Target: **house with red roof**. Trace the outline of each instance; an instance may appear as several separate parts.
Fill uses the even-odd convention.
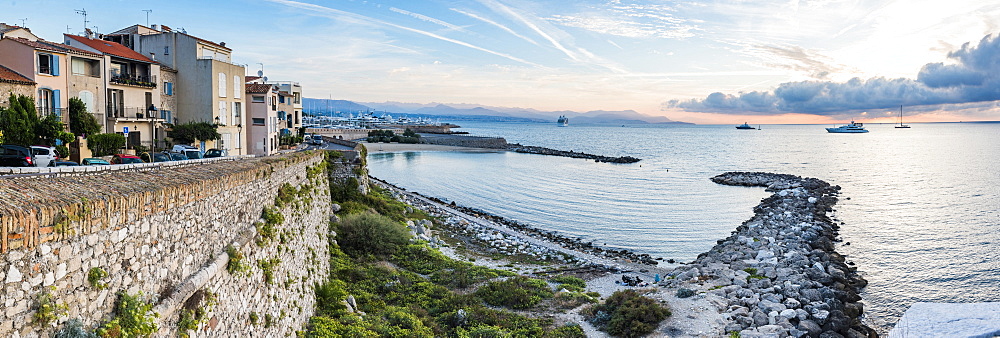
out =
[[[34,90],[36,83],[29,78],[0,64],[0,107],[9,107],[9,100],[10,94],[34,97]]]
[[[246,102],[248,121],[246,132],[248,143],[248,154],[263,155],[270,155],[276,153],[279,148],[279,130],[282,124],[279,120],[279,115],[278,102],[280,95],[277,86],[270,84],[250,81],[246,85]]]
[[[65,45],[102,55],[104,68],[100,70],[104,79],[105,86],[104,97],[104,114],[107,125],[108,132],[127,134],[127,148],[140,150],[163,146],[158,141],[165,138],[165,118],[158,107],[161,102],[159,84],[160,65],[155,61],[116,42],[97,39],[91,36],[83,36],[64,34]]]
[[[155,25],[148,27],[141,25],[134,25],[105,35],[103,39],[116,42],[142,55],[176,71],[175,91],[177,96],[174,118],[176,123],[197,122],[208,122],[218,125],[217,129],[221,136],[219,140],[202,142],[198,146],[203,150],[210,148],[227,149],[229,154],[235,155],[248,154],[245,150],[247,143],[243,130],[246,120],[244,113],[244,86],[245,66],[233,62],[231,49],[222,42],[214,42],[191,35],[182,30],[178,31],[164,25]]]
[[[36,107],[40,115],[54,114],[61,117],[62,121],[68,125],[68,114],[66,110],[69,98],[78,94],[78,90],[69,90],[71,86],[70,75],[73,71],[74,60],[87,60],[91,61],[100,60],[100,54],[66,45],[48,41],[38,38],[25,29],[19,27],[15,29],[8,29],[0,41],[0,62],[7,70],[7,77],[12,78],[11,72],[21,75],[29,80],[20,83],[34,82],[34,89],[31,94],[36,99]]]

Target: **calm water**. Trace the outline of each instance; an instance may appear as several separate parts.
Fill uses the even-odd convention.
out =
[[[838,250],[855,263],[870,283],[863,294],[870,323],[886,331],[913,302],[969,302],[1000,301],[1000,184],[1000,124],[913,124],[913,129],[895,129],[890,125],[868,125],[869,134],[830,134],[817,125],[765,125],[762,130],[739,131],[730,126],[571,126],[563,129],[551,124],[511,123],[463,123],[463,130],[482,136],[502,136],[511,142],[608,155],[630,155],[644,159],[637,164],[623,165],[597,163],[578,159],[511,153],[461,153],[427,152],[370,155],[371,174],[408,189],[482,209],[543,228],[660,257],[691,261],[753,214],[751,208],[767,195],[762,189],[718,186],[707,179],[724,171],[767,171],[817,177],[844,187],[835,217],[847,223],[840,231],[844,241]]]

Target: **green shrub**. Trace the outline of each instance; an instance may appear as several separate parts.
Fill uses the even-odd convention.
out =
[[[67,321],[63,327],[52,335],[52,338],[97,338],[97,335],[95,333],[88,330],[84,327],[80,319],[73,319],[68,321]]]
[[[545,338],[586,338],[586,335],[582,328],[574,323],[572,323],[560,327],[553,330],[549,332],[544,335]]]
[[[267,284],[273,284],[274,280],[274,270],[281,262],[280,258],[275,257],[268,260],[258,260],[258,266],[261,268]]]
[[[93,153],[92,155],[96,157],[112,155],[116,154],[118,150],[124,147],[126,142],[124,135],[113,133],[104,133],[102,134],[97,134],[88,136],[87,141],[87,146]]]
[[[105,270],[100,267],[94,267],[89,270],[87,279],[89,284],[93,287],[99,290],[103,290],[107,287],[106,283],[101,282],[102,279],[108,276],[108,274]]]
[[[582,279],[578,277],[572,276],[558,276],[550,279],[550,281],[555,283],[562,284],[568,284],[573,285],[580,288],[586,288],[586,282]]]
[[[229,258],[226,268],[229,273],[235,275],[241,275],[247,273],[249,270],[250,266],[244,262],[245,257],[240,250],[230,244],[226,249],[226,252]]]
[[[110,321],[100,326],[97,330],[97,334],[102,337],[146,337],[150,336],[157,331],[158,327],[156,323],[156,319],[160,315],[152,311],[154,305],[152,301],[147,301],[141,292],[135,296],[122,292],[117,300],[114,311],[115,315]]]
[[[38,307],[34,315],[35,323],[43,327],[47,326],[55,321],[60,317],[67,314],[68,308],[65,304],[57,303],[55,299],[50,292],[47,290],[37,296]],[[55,286],[50,289],[55,291]]]
[[[653,331],[661,321],[671,314],[669,310],[650,298],[641,295],[633,289],[616,291],[602,304],[589,307],[581,312],[587,320],[591,322],[600,329],[614,336],[633,337],[643,336]]]
[[[476,290],[475,295],[481,298],[488,304],[496,306],[503,306],[516,309],[525,309],[533,307],[542,300],[554,296],[548,285],[545,281],[521,276],[517,276],[503,281],[490,282]]]
[[[338,243],[345,252],[356,257],[365,255],[388,256],[398,251],[400,247],[408,243],[409,233],[403,224],[381,215],[363,213],[361,214],[347,215],[341,221],[337,229]]]

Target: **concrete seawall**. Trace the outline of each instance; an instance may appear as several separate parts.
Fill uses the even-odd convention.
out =
[[[199,327],[198,336],[291,336],[310,318],[314,307],[313,284],[326,279],[331,207],[323,153],[297,153],[278,156],[132,172],[79,173],[50,177],[27,177],[0,180],[0,300],[0,337],[46,336],[60,329],[65,321],[78,318],[88,330],[110,320],[119,293],[142,294],[156,305],[158,331],[153,336],[176,336],[180,309],[200,302],[198,298],[211,293],[217,301]],[[66,312],[47,325],[35,320],[41,294],[50,293],[53,303],[65,306]],[[274,208],[285,219],[274,226],[274,237],[263,244],[258,229],[264,208]],[[245,274],[232,274],[226,270],[228,245],[239,250],[248,269]],[[97,269],[107,273],[93,284],[87,276]],[[275,206],[280,189],[288,202]]]

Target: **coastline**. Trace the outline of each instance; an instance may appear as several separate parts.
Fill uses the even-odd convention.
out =
[[[455,146],[428,144],[383,143],[377,143],[359,142],[366,147],[369,153],[411,152],[422,151],[437,151],[460,152],[496,152],[501,150],[495,149]]]
[[[526,254],[561,264],[561,271],[572,270],[576,267],[589,267],[588,289],[606,296],[617,290],[633,288],[664,302],[678,313],[662,322],[656,333],[669,335],[720,336],[735,332],[744,337],[769,336],[819,336],[876,337],[875,331],[859,322],[864,310],[857,292],[867,284],[835,249],[838,225],[826,215],[837,201],[838,187],[817,179],[769,173],[734,173],[730,172],[711,178],[717,184],[764,187],[774,194],[754,207],[755,216],[736,228],[732,235],[718,241],[717,245],[691,263],[674,267],[655,266],[624,259],[610,259],[578,251],[580,246],[567,248],[566,244],[543,235],[546,231],[530,228],[520,229],[516,223],[475,209],[449,205],[440,200],[410,192],[373,178],[373,182],[390,189],[394,197],[438,217],[444,224],[435,224],[454,235],[462,231],[485,245],[478,248],[480,254],[513,256]],[[651,283],[657,274],[665,279],[646,288],[626,286],[618,282],[623,276],[638,277]],[[576,310],[556,316],[569,321],[580,322]],[[518,268],[527,272],[529,264],[518,263]],[[546,274],[535,265],[534,274]],[[473,264],[487,265],[484,259]],[[457,252],[448,248],[451,256]]]

